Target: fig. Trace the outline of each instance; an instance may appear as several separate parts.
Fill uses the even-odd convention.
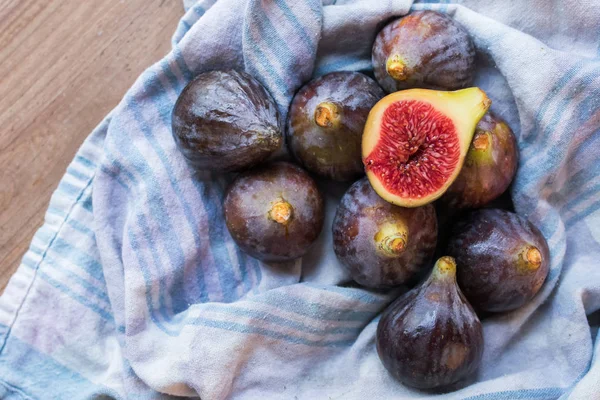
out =
[[[280,148],[283,142],[283,135],[275,102],[265,88],[253,77],[243,72],[229,71],[211,71],[199,75],[185,87],[177,100],[172,113],[172,130],[175,141],[180,151],[191,166],[199,170],[206,169],[222,172],[246,169],[266,160],[273,153]]]
[[[305,254],[321,232],[324,219],[324,208],[323,199],[314,180],[302,168],[286,162],[277,162],[260,166],[240,174],[229,186],[224,201],[224,209],[226,225],[233,239],[243,251],[262,261],[286,261],[300,257]]]
[[[386,369],[403,384],[420,389],[430,389],[447,387],[473,374],[480,364],[484,347],[482,326],[478,317],[456,284],[456,262],[452,257],[444,256],[437,260],[429,277],[423,284],[400,297],[385,310],[379,322],[376,335],[376,345],[379,356]]]
[[[354,180],[364,174],[360,153],[362,133],[370,110],[376,102],[384,96],[384,92],[375,81],[363,74],[356,72],[333,72],[311,81],[296,94],[291,104],[287,128],[287,139],[290,150],[297,160],[308,170],[323,177],[338,181]]]
[[[462,209],[471,208],[479,208],[498,198],[510,185],[516,173],[518,164],[518,150],[515,136],[510,128],[503,120],[488,112],[479,122],[476,128],[474,136],[466,156],[464,164],[457,178],[440,199],[450,207]]]
[[[423,88],[449,90],[461,89],[468,86],[473,80],[475,68],[475,48],[470,37],[464,28],[447,15],[428,10],[414,12],[391,22],[382,29],[377,36],[372,49],[372,60],[375,78],[384,89],[389,92],[411,88]]]
[[[416,208],[403,208],[384,201],[372,189],[367,179],[363,178],[352,185],[344,195],[337,209],[333,224],[333,237],[335,254],[354,280],[361,285],[372,288],[385,288],[412,282],[431,261],[435,249],[437,233],[437,223],[435,209],[431,204]]]
[[[456,223],[448,245],[447,253],[456,258],[459,267],[458,272],[458,282],[465,295],[476,309],[491,312],[500,312],[514,310],[531,300],[539,291],[548,275],[550,258],[547,242],[539,230],[526,219],[508,211],[495,209],[485,209],[472,212]]]
[[[491,102],[483,91],[475,87],[452,92],[446,92],[423,89],[413,89],[396,92],[385,97],[374,106],[369,115],[363,135],[362,144],[362,154],[367,176],[375,191],[384,199],[394,204],[405,207],[415,207],[429,203],[440,197],[458,176],[478,122],[490,106]]]

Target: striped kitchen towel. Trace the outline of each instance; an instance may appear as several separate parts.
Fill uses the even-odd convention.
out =
[[[442,396],[451,399],[600,399],[600,342],[597,331],[600,290],[600,7],[592,1],[563,0],[450,1],[370,0],[204,0],[191,3],[173,38],[173,51],[142,74],[120,103],[83,144],[52,197],[45,220],[0,301],[0,397],[4,399],[87,399],[91,398],[158,399],[180,396],[201,396],[205,400],[244,399],[382,399],[433,398],[443,395],[414,391],[394,381],[380,364],[373,343],[379,314],[398,292],[380,293],[343,285],[348,279],[333,254],[330,226],[334,209],[346,186],[320,183],[327,200],[326,226],[315,248],[303,259],[276,268],[247,256],[234,245],[224,224],[221,204],[228,177],[209,172],[194,174],[176,149],[170,130],[170,112],[180,91],[197,73],[218,68],[235,68],[252,74],[270,90],[284,117],[292,95],[308,78],[337,70],[370,70],[371,42],[384,21],[414,9],[433,9],[448,13],[465,26],[474,39],[478,52],[479,72],[476,83],[494,100],[493,109],[510,123],[518,138],[522,161],[511,192],[517,211],[539,226],[551,245],[551,272],[542,292],[527,306],[507,314],[490,317],[484,321],[485,349],[482,367],[467,387]]]

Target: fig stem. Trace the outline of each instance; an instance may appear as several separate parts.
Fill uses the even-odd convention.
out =
[[[454,258],[449,256],[443,256],[437,260],[434,266],[432,273],[432,278],[444,278],[442,279],[451,278],[455,278],[456,274],[456,263]]]
[[[408,68],[404,62],[400,60],[399,56],[391,56],[386,63],[386,70],[389,75],[394,79],[399,81],[403,81],[408,79]]]
[[[339,109],[337,105],[333,103],[329,102],[322,102],[316,107],[314,115],[314,119],[316,124],[322,127],[331,127],[339,118]]]
[[[522,251],[522,255],[524,262],[524,266],[529,270],[537,270],[541,265],[542,261],[542,257],[541,253],[537,247],[533,246],[527,246],[523,252]]]
[[[482,103],[483,107],[486,111],[488,110],[492,103],[492,100],[487,97],[487,94],[486,97],[483,101]]]
[[[281,200],[274,203],[269,212],[269,217],[274,221],[278,223],[283,225],[287,225],[291,220],[293,216],[293,209],[292,205],[284,200]]]
[[[477,132],[473,140],[472,145],[473,143],[473,148],[477,150],[483,151],[487,150],[490,144],[490,136],[488,132],[484,131],[485,132]]]
[[[398,255],[404,252],[406,248],[406,235],[402,233],[394,235],[388,236],[382,241],[381,246],[382,250],[391,255]]]
[[[392,222],[394,223],[389,222],[383,225],[377,233],[375,234],[374,239],[379,250],[380,250],[386,255],[392,257],[396,257],[402,254],[406,249],[408,241],[408,231],[405,225],[398,221]]]

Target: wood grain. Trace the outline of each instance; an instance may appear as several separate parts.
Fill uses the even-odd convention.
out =
[[[70,0],[0,0],[0,293],[19,263],[34,233],[41,224],[51,195],[80,145],[89,133],[119,101],[128,88],[142,71],[169,51],[171,37],[183,12],[182,0],[98,0],[92,1]]]

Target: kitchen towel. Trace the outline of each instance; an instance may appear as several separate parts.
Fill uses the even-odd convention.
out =
[[[203,0],[186,3],[187,11],[173,37],[172,51],[142,74],[122,100],[83,144],[54,193],[43,224],[0,300],[0,397],[6,399],[160,399],[175,396],[201,396],[203,400],[245,399],[399,399],[444,397],[450,399],[600,399],[600,342],[597,331],[600,297],[600,8],[591,1],[563,0],[450,1],[370,0]],[[377,293],[352,286],[332,252],[331,223],[336,204],[348,185],[319,182],[327,202],[327,218],[318,242],[304,259],[276,266],[262,263],[244,254],[233,243],[223,222],[222,195],[231,177],[209,172],[193,173],[175,147],[170,127],[172,105],[187,82],[205,70],[231,68],[247,71],[263,83],[272,94],[284,119],[293,93],[311,77],[338,70],[371,71],[370,51],[376,33],[388,19],[406,14],[410,10],[431,9],[450,14],[471,33],[479,54],[476,83],[493,99],[492,109],[509,122],[518,138],[521,160],[511,194],[517,210],[541,229],[551,248],[551,270],[543,289],[531,303],[513,312],[484,319],[485,352],[482,367],[467,386],[446,394],[415,391],[398,383],[383,368],[374,349],[374,336],[380,313],[403,289]]]

